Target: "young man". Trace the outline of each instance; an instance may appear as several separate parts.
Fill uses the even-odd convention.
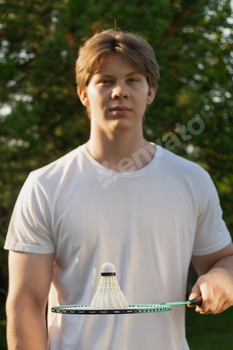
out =
[[[91,133],[88,142],[51,164],[30,174],[19,196],[11,220],[5,246],[9,251],[9,293],[7,303],[7,334],[9,350],[45,350],[47,345],[45,307],[49,294],[48,318],[49,350],[117,350],[121,349],[134,350],[187,350],[184,321],[185,307],[179,306],[170,311],[158,314],[140,315],[78,316],[51,314],[51,306],[69,304],[90,304],[99,283],[101,265],[108,260],[116,266],[118,282],[129,303],[154,303],[178,301],[185,299],[188,269],[191,260],[200,276],[192,290],[191,298],[201,295],[203,299],[202,305],[195,310],[201,313],[220,313],[233,304],[233,249],[230,236],[223,221],[217,193],[209,176],[201,167],[145,140],[142,131],[142,121],[146,108],[153,102],[159,73],[153,50],[143,39],[133,34],[110,30],[95,35],[81,48],[76,68],[79,98],[87,109],[91,124]]]

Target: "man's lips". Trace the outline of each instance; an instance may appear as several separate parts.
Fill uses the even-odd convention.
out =
[[[110,111],[113,112],[114,115],[120,115],[128,112],[132,110],[128,107],[124,106],[116,106],[112,108],[111,107]]]

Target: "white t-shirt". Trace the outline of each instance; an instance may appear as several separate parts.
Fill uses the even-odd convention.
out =
[[[49,296],[48,319],[50,350],[126,350],[185,350],[189,349],[185,337],[185,306],[175,306],[172,311],[150,314],[94,316],[53,314],[49,311],[53,305],[90,304],[99,284],[101,264],[111,261],[116,267],[118,283],[130,304],[147,304],[178,301],[185,300],[187,277],[191,256],[210,254],[223,248],[231,242],[231,238],[223,220],[217,192],[207,172],[196,164],[180,157],[158,146],[155,156],[147,166],[130,173],[121,173],[108,170],[92,158],[83,145],[56,161],[30,174],[20,193],[11,220],[5,245],[5,249],[35,253],[55,253],[55,262],[53,272],[53,280]]]

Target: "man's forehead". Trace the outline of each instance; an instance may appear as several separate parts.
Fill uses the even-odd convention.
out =
[[[102,69],[104,70],[99,70],[94,73],[96,75],[102,75],[107,77],[111,77],[115,75],[113,71],[109,70],[110,71],[106,70]],[[125,74],[125,76],[130,76],[138,74],[142,74],[143,73],[139,72],[139,70],[132,70]],[[119,69],[120,71],[120,68]]]
[[[131,62],[129,58],[122,56],[124,55],[117,54],[113,53],[115,54],[109,54],[102,58],[96,66],[94,70],[94,74],[99,74],[108,75],[112,73],[110,72],[123,71],[121,70],[127,71],[127,75],[137,74],[141,74],[140,70],[136,65],[135,63]],[[115,64],[117,60],[120,64]]]

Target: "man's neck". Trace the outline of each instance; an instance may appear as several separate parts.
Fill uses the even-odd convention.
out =
[[[129,134],[112,137],[107,137],[107,135],[101,135],[101,137],[92,134],[89,140],[85,145],[87,150],[94,159],[101,164],[106,167],[115,171],[122,172],[126,172],[135,171],[145,166],[150,163],[153,158],[155,154],[155,146],[150,144],[147,140],[144,139],[142,133],[140,136],[130,135]]]

